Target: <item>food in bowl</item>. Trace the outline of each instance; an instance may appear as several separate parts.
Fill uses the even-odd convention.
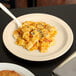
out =
[[[23,22],[22,26],[15,30],[13,35],[14,35],[15,40],[16,38],[16,44],[25,48],[26,49],[31,50],[29,51],[38,50],[43,53],[48,51],[48,48],[53,45],[54,45],[55,41],[55,37],[57,33],[57,29],[53,26],[51,26],[51,25],[44,22],[36,22],[30,21],[27,21]]]
[[[0,72],[0,76],[22,76],[20,74],[14,71],[8,70],[3,70],[1,71]]]

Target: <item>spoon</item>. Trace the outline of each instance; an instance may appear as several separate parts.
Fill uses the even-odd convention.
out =
[[[5,7],[1,2],[0,4],[0,8],[6,13],[13,19],[17,22],[16,23],[18,26],[19,27],[23,24],[21,23],[20,23],[18,19]]]

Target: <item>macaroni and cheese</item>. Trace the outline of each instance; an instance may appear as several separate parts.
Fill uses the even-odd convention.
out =
[[[55,40],[55,36],[57,33],[57,31],[55,27],[48,24],[44,22],[37,22],[27,21],[23,23],[21,27],[20,27],[14,31],[14,37],[16,40],[16,44],[25,48],[26,49],[31,50],[29,51],[38,50],[41,52],[47,52],[48,48],[54,44]]]

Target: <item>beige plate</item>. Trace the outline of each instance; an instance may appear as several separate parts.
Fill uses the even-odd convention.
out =
[[[22,76],[35,76],[32,72],[25,68],[19,65],[14,64],[10,63],[0,63],[0,71],[5,70],[9,70],[14,71],[18,73]],[[0,75],[1,76],[1,73]],[[3,75],[2,74],[2,76],[3,76]],[[13,75],[12,74],[12,76],[13,76]]]
[[[64,22],[64,21],[59,18],[52,15],[45,14],[41,13],[34,13],[32,14],[27,14],[19,17],[17,18],[21,21],[19,22],[30,21],[42,21],[47,23],[51,25],[56,27],[58,31],[58,33],[56,37],[56,44],[54,46],[50,47],[47,53],[40,53],[38,50],[31,52],[27,50],[22,47],[15,44],[15,39],[13,37],[13,32],[17,27],[17,26],[14,21],[12,21],[8,24],[4,30],[3,35],[3,41],[7,49],[13,54],[21,58],[33,61],[42,61],[51,60],[56,58],[62,55],[66,52],[68,51],[71,46],[73,42],[73,34],[71,29],[68,25],[68,24]]]

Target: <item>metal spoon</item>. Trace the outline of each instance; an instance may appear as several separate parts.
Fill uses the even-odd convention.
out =
[[[0,4],[0,8],[6,13],[13,19],[17,22],[16,23],[18,26],[19,27],[23,24],[21,23],[20,23],[18,19],[5,7],[1,2]]]

